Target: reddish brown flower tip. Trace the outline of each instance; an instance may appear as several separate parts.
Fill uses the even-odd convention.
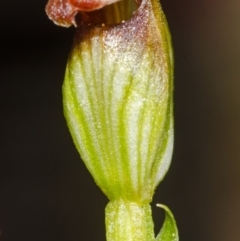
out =
[[[75,22],[75,16],[77,13],[77,9],[71,5],[68,1],[69,0],[49,0],[46,6],[46,12],[49,18],[56,24],[64,27],[68,27],[72,25],[76,25]]]
[[[119,0],[68,0],[68,1],[70,4],[78,9],[78,11],[84,11],[88,12],[89,11],[93,11],[101,8],[105,6],[118,1]]]
[[[49,18],[56,24],[64,27],[68,27],[72,25],[76,26],[75,19],[76,14],[79,12],[88,12],[96,10],[113,3],[118,1],[120,0],[49,0],[46,6],[46,12]]]

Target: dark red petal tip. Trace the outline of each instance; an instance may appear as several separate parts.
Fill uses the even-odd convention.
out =
[[[68,27],[72,25],[76,25],[75,21],[75,17],[78,12],[88,12],[96,10],[113,3],[118,1],[120,0],[49,0],[46,6],[46,12],[49,18],[56,24],[64,27]]]

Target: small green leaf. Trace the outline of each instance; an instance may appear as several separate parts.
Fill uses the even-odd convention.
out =
[[[165,211],[165,218],[163,226],[160,232],[156,238],[156,241],[177,241],[179,240],[177,227],[176,224],[174,217],[172,213],[169,209],[169,208],[164,205],[160,204],[157,204],[157,206],[164,209]]]

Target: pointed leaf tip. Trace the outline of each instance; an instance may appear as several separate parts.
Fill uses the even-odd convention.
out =
[[[172,213],[167,206],[161,204],[157,204],[157,207],[163,208],[165,211],[165,218],[163,226],[160,232],[156,238],[156,241],[179,241],[177,226],[173,215]]]

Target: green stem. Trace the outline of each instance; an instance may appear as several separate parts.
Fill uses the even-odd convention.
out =
[[[155,240],[154,235],[152,216],[151,208],[149,204],[138,204],[138,203],[121,200],[116,200],[108,203],[105,211],[106,213],[106,229],[107,241],[151,241]]]

